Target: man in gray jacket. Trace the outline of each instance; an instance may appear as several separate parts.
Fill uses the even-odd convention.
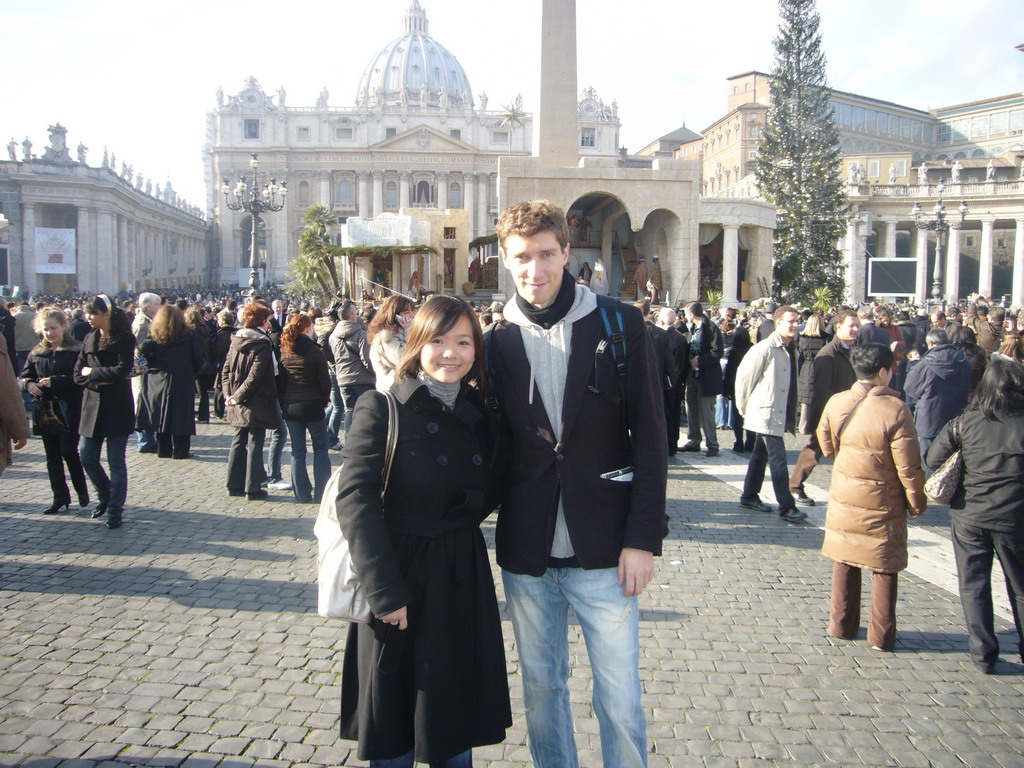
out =
[[[329,337],[329,344],[333,355],[337,381],[344,405],[343,430],[347,438],[356,401],[365,392],[375,388],[375,378],[370,357],[370,347],[366,331],[358,321],[358,313],[354,303],[346,302],[339,311],[340,320]]]
[[[149,338],[152,320],[162,304],[162,298],[157,294],[150,292],[144,292],[139,295],[138,309],[132,322],[132,331],[136,338],[137,347]],[[137,443],[137,448],[140,453],[157,453],[156,434],[152,431],[136,431]],[[131,380],[131,384],[136,406],[138,412],[138,399],[141,393],[142,376],[134,376]]]

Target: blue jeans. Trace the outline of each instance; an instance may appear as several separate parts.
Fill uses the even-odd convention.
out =
[[[401,757],[384,760],[370,760],[370,768],[414,768],[414,751],[410,751]],[[460,754],[441,762],[433,762],[429,764],[431,768],[472,768],[472,754],[470,749]]]
[[[272,481],[282,480],[281,464],[286,439],[287,427],[282,415],[280,405],[275,401],[276,414],[278,422],[277,427],[267,430],[270,436],[268,451],[268,464],[267,477]]]
[[[356,402],[361,395],[375,388],[373,384],[348,384],[339,386],[344,405],[344,424],[343,426],[346,439],[351,425],[352,417]]]
[[[325,421],[327,428],[328,442],[329,446],[338,442],[338,437],[342,427],[344,415],[344,404],[333,366],[328,366],[331,385],[331,396],[330,403],[325,414]]]
[[[501,571],[522,667],[525,705],[530,750],[535,768],[577,768],[578,762],[567,681],[569,676],[568,609],[571,605],[582,628],[591,666],[594,685],[592,704],[598,719],[604,765],[619,768],[640,768],[647,765],[646,721],[642,705],[639,673],[638,598],[625,596],[616,569],[549,568],[541,578]]]
[[[319,503],[331,473],[331,463],[328,451],[328,436],[325,422],[319,419],[312,422],[305,422],[286,420],[290,441],[291,463],[291,481],[295,498],[300,502],[306,503],[312,500]],[[306,434],[308,430],[313,449],[314,485],[311,489],[306,463]]]
[[[120,520],[126,498],[128,479],[125,454],[129,435],[118,435],[105,438],[93,438],[84,436],[80,437],[79,452],[82,465],[97,492],[99,504],[106,507],[108,518]],[[101,451],[104,440],[106,441],[107,461],[110,471],[109,478],[101,463]]]
[[[753,449],[745,478],[741,500],[748,501],[758,499],[764,478],[766,465],[769,469],[773,488],[779,507],[779,512],[795,508],[795,502],[789,487],[789,476],[785,446],[783,437],[756,433]]]

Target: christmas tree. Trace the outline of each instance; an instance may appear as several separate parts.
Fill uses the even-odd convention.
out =
[[[815,0],[780,0],[780,28],[775,41],[776,59],[770,83],[770,104],[758,151],[756,175],[761,194],[777,208],[777,224],[774,237],[773,294],[787,303],[808,302],[817,288],[829,288],[836,297],[846,293],[842,256],[836,245],[845,232],[847,203],[841,172],[839,139],[831,106]]]

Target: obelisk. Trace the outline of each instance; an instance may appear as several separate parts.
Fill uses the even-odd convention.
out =
[[[577,81],[576,0],[543,0],[541,36],[541,70],[538,156],[542,166],[577,166],[579,154]]]

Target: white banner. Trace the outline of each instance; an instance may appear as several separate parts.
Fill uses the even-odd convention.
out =
[[[76,229],[60,229],[35,227],[36,274],[76,274]]]

